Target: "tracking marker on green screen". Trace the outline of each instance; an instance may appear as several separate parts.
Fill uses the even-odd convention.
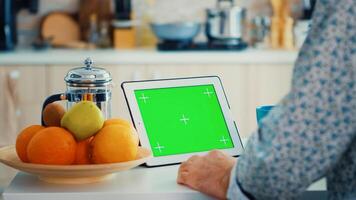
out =
[[[226,149],[234,147],[226,122],[213,85],[201,85],[197,86],[180,87],[153,89],[135,90],[135,95],[154,156],[162,156],[207,151],[213,149]]]

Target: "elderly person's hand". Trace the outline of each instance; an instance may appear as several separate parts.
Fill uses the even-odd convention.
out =
[[[215,150],[210,152],[204,156],[193,156],[186,161],[182,163],[178,172],[177,183],[185,185],[191,188],[215,197],[219,199],[226,199],[226,194],[229,182],[231,170],[236,160],[221,151]]]

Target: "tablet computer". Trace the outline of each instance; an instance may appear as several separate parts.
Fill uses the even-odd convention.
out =
[[[236,124],[231,115],[230,108],[220,79],[216,76],[211,76],[207,77],[198,77],[154,80],[123,82],[121,86],[124,92],[134,126],[137,130],[142,147],[150,148],[153,153],[153,158],[146,163],[147,166],[155,166],[179,163],[189,158],[190,156],[204,154],[213,149],[218,149],[223,151],[232,156],[237,156],[244,152]]]

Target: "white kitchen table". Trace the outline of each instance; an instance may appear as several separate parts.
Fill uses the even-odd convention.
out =
[[[89,200],[107,200],[128,199],[132,200],[139,199],[153,199],[157,200],[162,199],[183,200],[198,199],[211,199],[210,197],[188,188],[177,184],[176,179],[178,169],[178,165],[151,168],[139,167],[126,171],[116,173],[114,177],[107,181],[89,184],[77,185],[63,185],[46,183],[41,181],[35,176],[19,172],[12,181],[10,185],[5,189],[2,199],[7,200],[59,200],[63,199],[70,200],[82,199]],[[317,191],[325,190],[325,179],[313,185],[309,188],[309,192],[305,195],[303,199],[323,199],[326,194],[320,194]]]
[[[62,200],[75,200],[79,199],[92,200],[130,199],[131,200],[139,199],[174,200],[188,200],[192,199],[196,200],[205,199],[209,200],[211,198],[203,194],[176,183],[176,179],[179,165],[164,166],[160,167],[148,168],[141,166],[130,170],[117,173],[110,180],[96,183],[80,185],[67,185],[51,184],[41,181],[35,176],[20,172],[15,176],[8,187],[7,186],[14,175],[16,171],[4,166],[0,164],[0,171],[3,169],[2,173],[8,173],[7,182],[0,182],[0,194],[0,200]],[[306,192],[302,199],[325,199],[325,193],[319,193],[326,190],[326,181],[323,179],[309,186],[307,194]],[[247,139],[242,137],[242,143],[246,144]],[[1,196],[2,190],[4,191],[3,196]],[[2,189],[1,187],[7,187]]]
[[[129,199],[170,199],[174,200],[205,199],[210,199],[209,197],[198,192],[177,184],[176,181],[176,177],[178,169],[178,165],[172,165],[174,166],[169,166],[150,168],[140,167],[130,170],[117,173],[115,175],[112,179],[106,181],[95,183],[79,185],[69,185],[51,184],[40,181],[37,177],[24,173],[18,173],[9,186],[5,190],[3,194],[3,199],[8,200],[49,200],[53,199],[57,200],[64,199],[106,200]]]

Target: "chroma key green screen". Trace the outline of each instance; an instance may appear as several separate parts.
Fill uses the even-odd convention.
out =
[[[215,89],[213,85],[201,85],[195,86],[167,88],[151,89],[135,90],[135,97],[138,103],[141,114],[148,137],[155,157],[162,156],[205,151],[213,149],[219,149],[234,148],[233,143],[218,100]]]

